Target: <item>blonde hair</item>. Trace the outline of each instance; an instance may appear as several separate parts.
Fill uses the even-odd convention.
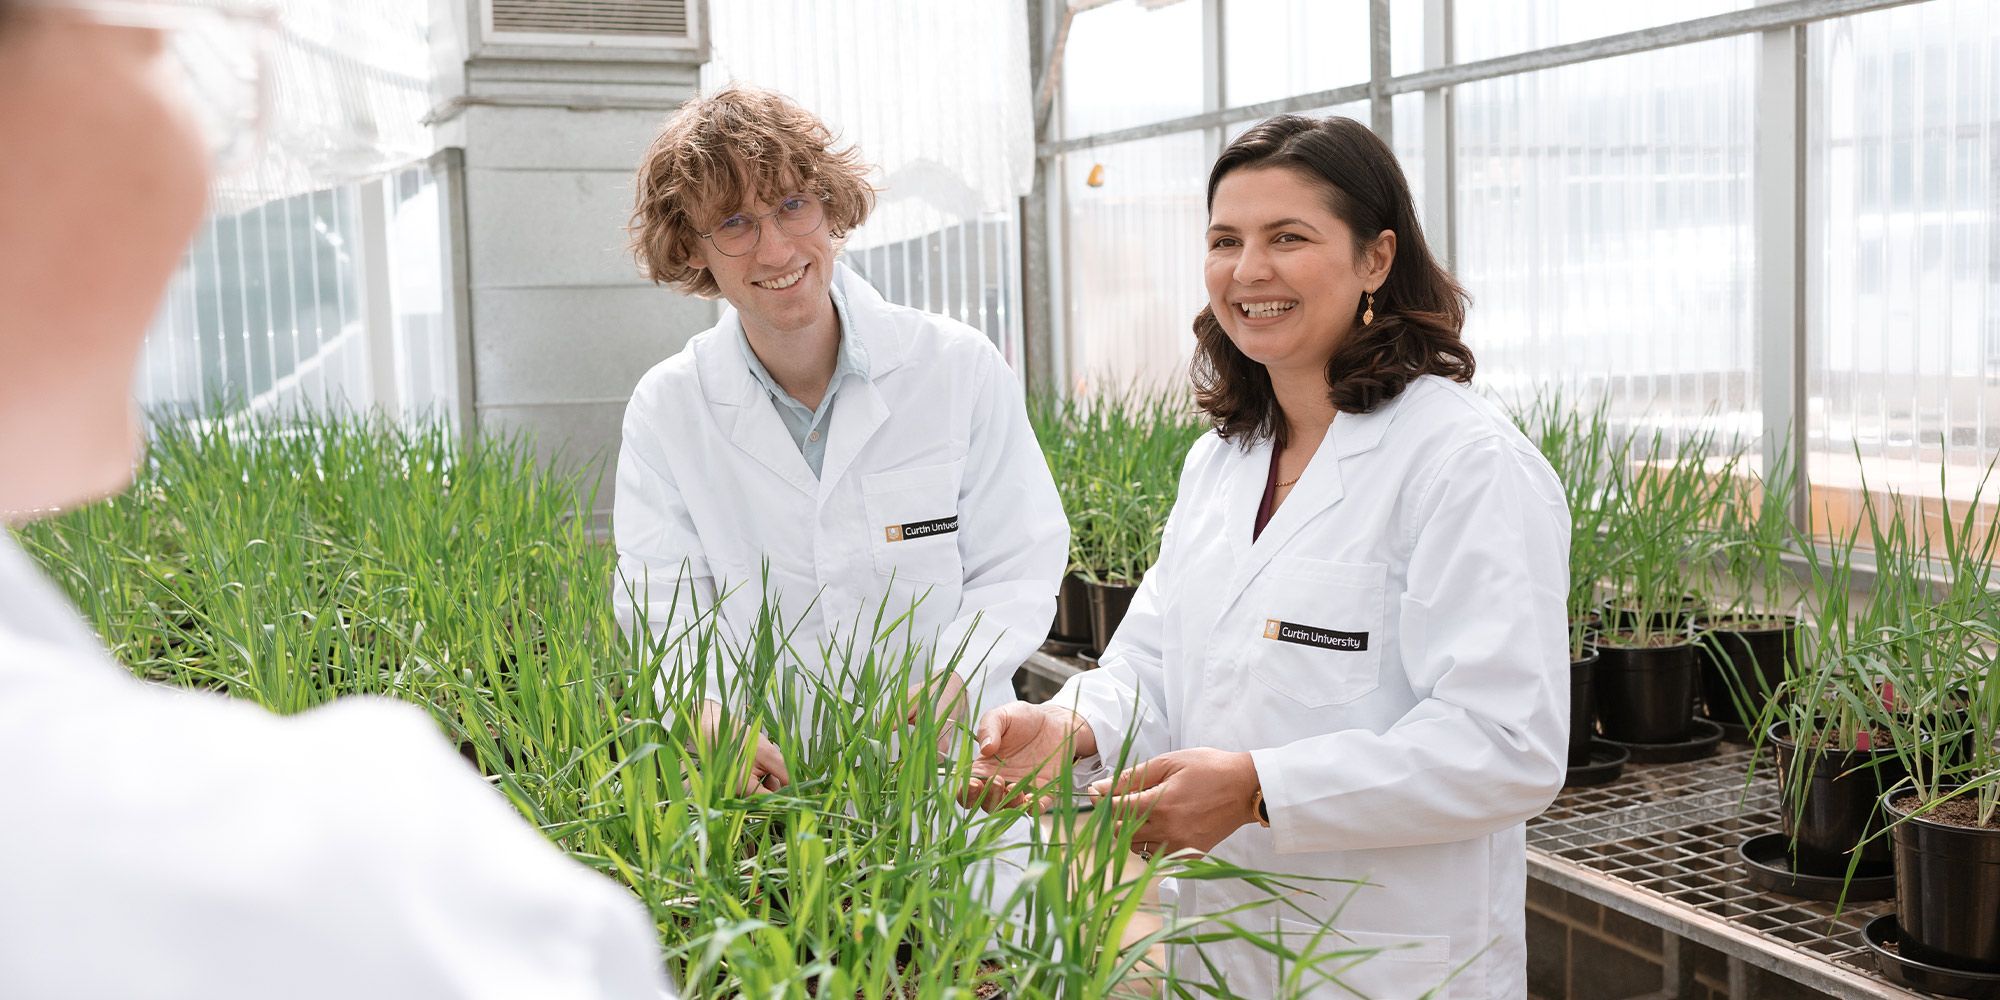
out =
[[[634,209],[627,229],[640,270],[652,280],[696,296],[713,299],[721,292],[709,270],[691,265],[705,214],[732,211],[763,196],[774,198],[798,189],[817,194],[825,204],[826,225],[836,240],[864,222],[873,209],[875,190],[865,178],[869,169],[855,149],[831,150],[835,136],[820,119],[778,92],[733,83],[718,92],[687,101],[669,118],[647,151],[637,172]]]

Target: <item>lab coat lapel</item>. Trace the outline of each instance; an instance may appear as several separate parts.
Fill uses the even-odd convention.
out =
[[[842,334],[858,339],[868,369],[866,378],[849,378],[835,396],[826,450],[817,491],[818,502],[823,506],[874,436],[881,430],[892,412],[892,405],[880,386],[884,377],[902,365],[909,354],[914,334],[875,289],[844,263],[837,263],[835,273],[851,327]]]
[[[1287,498],[1253,544],[1250,540],[1251,529],[1269,471],[1270,443],[1266,443],[1239,454],[1225,491],[1231,507],[1227,517],[1230,543],[1239,554],[1236,570],[1220,607],[1226,611],[1277,554],[1288,549],[1303,529],[1340,503],[1347,494],[1346,463],[1378,445],[1409,390],[1368,413],[1341,413],[1335,418],[1319,448]]]
[[[731,441],[754,459],[800,491],[810,495],[816,491],[812,471],[774,408],[765,400],[765,405],[745,405],[737,407],[733,426],[730,431]]]
[[[868,442],[887,420],[890,412],[888,404],[872,379],[850,379],[835,398],[829,424],[829,434],[817,490],[818,503],[823,505]]]
[[[1234,557],[1234,564],[1240,568],[1247,565],[1253,542],[1254,525],[1268,473],[1273,443],[1266,439],[1253,444],[1247,449],[1232,449],[1229,453],[1230,462],[1223,481],[1218,485],[1214,496],[1225,505],[1223,520],[1229,548]]]
[[[1252,541],[1253,522],[1269,475],[1271,444],[1267,441],[1238,458],[1227,492],[1231,509],[1228,516],[1231,544],[1240,555],[1222,607],[1226,610],[1246,590],[1258,574],[1300,530],[1322,512],[1336,505],[1345,494],[1337,456],[1329,452],[1335,430],[1329,429],[1329,440],[1323,442],[1291,491],[1263,531]],[[1333,428],[1339,428],[1342,417],[1334,420]]]
[[[696,344],[697,363],[704,402],[733,445],[801,492],[812,496],[817,489],[812,472],[767,396],[743,360],[737,339],[742,335],[736,311],[726,308],[717,326]]]

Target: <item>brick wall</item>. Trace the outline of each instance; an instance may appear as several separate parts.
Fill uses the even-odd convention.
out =
[[[1676,997],[1682,1000],[1732,1000],[1729,962],[1722,953],[1689,941],[1672,939],[1660,929],[1614,910],[1532,879],[1527,888],[1526,935],[1530,992],[1536,1000],[1621,1000],[1638,997]],[[1828,995],[1747,965],[1737,971],[1738,1000],[1824,1000]]]

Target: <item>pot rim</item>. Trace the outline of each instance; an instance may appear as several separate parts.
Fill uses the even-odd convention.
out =
[[[1861,749],[1850,748],[1834,750],[1821,747],[1809,748],[1814,752],[1825,754],[1840,754],[1870,756],[1898,756],[1895,744],[1891,743],[1879,748]],[[1788,727],[1790,723],[1778,720],[1765,729],[1766,739],[1795,751],[1805,748],[1785,735],[1781,734],[1780,730]]]
[[[1893,800],[1908,795],[1922,793],[1913,786],[1903,786],[1886,791],[1879,799],[1879,805],[1886,815],[1892,817],[1895,825],[1899,826],[1904,823],[1916,823],[1933,830],[1972,837],[2000,839],[2000,827],[1972,827],[1936,821],[1926,816],[1906,812],[1894,806]],[[1951,791],[1956,791],[1960,786],[1950,786]],[[1940,796],[1940,801],[1951,796]]]
[[[1722,632],[1735,634],[1756,635],[1798,630],[1802,626],[1799,618],[1794,615],[1760,616],[1732,614],[1719,616],[1697,615],[1691,621],[1692,628],[1702,632]],[[1766,623],[1758,628],[1738,629],[1726,627],[1726,623],[1743,618],[1754,618]],[[1767,624],[1774,621],[1780,624]]]
[[[1664,645],[1623,645],[1606,640],[1616,632],[1599,632],[1594,646],[1601,651],[1607,649],[1629,652],[1667,651],[1685,648],[1695,648],[1698,644],[1692,632],[1686,632],[1679,641]]]

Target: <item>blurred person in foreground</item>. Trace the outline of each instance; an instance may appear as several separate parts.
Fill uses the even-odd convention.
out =
[[[651,998],[669,995],[654,927],[636,899],[551,846],[464,763],[417,708],[355,699],[284,720],[251,705],[151,686],[127,675],[6,532],[0,532],[0,800],[0,997],[22,998]],[[115,493],[128,483],[143,440],[128,391],[148,323],[204,209],[209,145],[168,52],[174,32],[238,26],[242,15],[184,5],[103,0],[0,0],[0,378],[0,516],[9,526]]]

